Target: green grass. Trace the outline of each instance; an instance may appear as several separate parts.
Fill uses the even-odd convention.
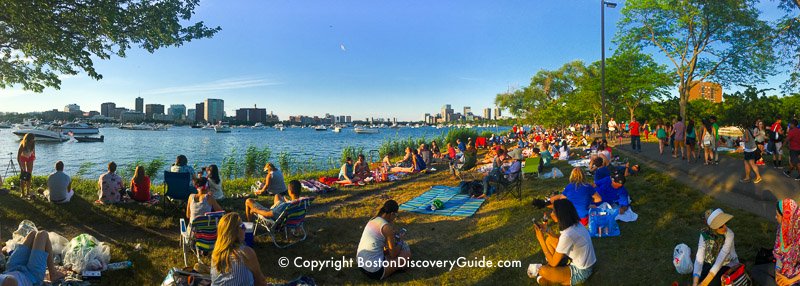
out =
[[[757,246],[770,247],[774,239],[775,223],[719,204],[712,199],[660,173],[646,171],[628,181],[628,189],[634,201],[633,208],[640,216],[637,222],[620,224],[622,235],[618,237],[593,239],[598,261],[596,272],[586,285],[662,285],[677,281],[687,284],[691,278],[687,275],[677,275],[671,263],[671,253],[676,244],[685,243],[695,250],[699,230],[703,224],[701,217],[705,209],[720,207],[736,216],[728,225],[735,231],[737,251],[742,258],[751,259]],[[408,229],[407,240],[412,250],[412,258],[420,260],[452,260],[460,257],[496,260],[517,260],[522,262],[522,268],[435,268],[413,269],[394,275],[384,282],[390,284],[520,285],[533,283],[525,274],[526,265],[545,261],[532,230],[531,217],[541,217],[542,213],[530,206],[531,198],[563,189],[567,179],[541,180],[527,178],[523,186],[523,201],[510,196],[490,198],[473,217],[463,219],[401,212],[398,224]],[[30,219],[43,229],[54,231],[71,238],[80,233],[89,233],[112,246],[112,261],[131,260],[135,264],[132,269],[104,273],[103,285],[152,285],[161,282],[168,267],[183,265],[178,238],[178,221],[184,210],[153,208],[132,204],[106,206],[90,203],[96,199],[96,181],[81,180],[74,186],[78,193],[71,203],[64,205],[52,205],[41,200],[29,201],[6,195],[0,202],[1,234],[6,239],[21,219]],[[364,226],[386,199],[391,198],[402,203],[426,191],[433,185],[454,185],[458,183],[442,171],[430,174],[416,175],[403,181],[349,188],[319,196],[312,207],[306,221],[309,239],[286,249],[277,249],[265,237],[258,237],[255,249],[264,272],[272,282],[284,282],[302,275],[312,276],[320,284],[374,283],[356,269],[337,270],[329,268],[320,271],[290,267],[284,269],[277,266],[280,257],[327,260],[355,257],[356,249]],[[248,191],[253,179],[225,180],[225,193],[240,193]],[[222,204],[224,209],[243,213],[243,199],[227,199]],[[564,162],[555,165],[568,175],[570,168]],[[133,249],[140,242],[145,248],[139,251]],[[261,198],[261,203],[270,204],[271,198]]]

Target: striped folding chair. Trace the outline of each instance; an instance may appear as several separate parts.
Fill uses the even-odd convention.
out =
[[[203,264],[201,256],[205,256],[210,255],[214,248],[215,243],[217,239],[217,233],[218,221],[225,213],[223,210],[216,212],[210,212],[203,215],[195,217],[191,224],[191,229],[188,229],[185,219],[180,219],[181,231],[181,245],[183,252],[185,266],[188,266],[187,253],[191,251],[195,253],[198,262]]]
[[[283,212],[278,215],[277,219],[272,219],[266,218],[260,215],[256,215],[254,237],[257,233],[259,226],[265,228],[267,233],[271,238],[274,244],[279,248],[285,248],[307,239],[307,233],[304,227],[304,222],[308,207],[315,198],[311,198],[302,198],[292,201],[288,207]],[[277,239],[276,234],[283,232],[286,241],[280,243]],[[290,231],[292,236],[298,237],[296,241],[291,241],[290,236]]]

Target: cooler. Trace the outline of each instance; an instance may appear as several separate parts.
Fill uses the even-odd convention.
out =
[[[244,222],[245,230],[245,244],[250,247],[254,247],[254,223],[250,222]]]

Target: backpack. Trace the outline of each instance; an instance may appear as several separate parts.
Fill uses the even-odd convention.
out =
[[[713,137],[710,132],[704,132],[704,134],[702,140],[703,140],[702,143],[704,147],[709,147],[712,145]]]

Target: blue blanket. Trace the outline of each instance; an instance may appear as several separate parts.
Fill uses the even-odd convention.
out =
[[[433,186],[430,190],[411,200],[400,205],[401,210],[424,214],[431,214],[447,216],[468,217],[474,214],[485,200],[471,198],[466,194],[460,194],[460,187],[437,186]],[[432,211],[428,208],[436,198],[444,203],[444,208]]]

